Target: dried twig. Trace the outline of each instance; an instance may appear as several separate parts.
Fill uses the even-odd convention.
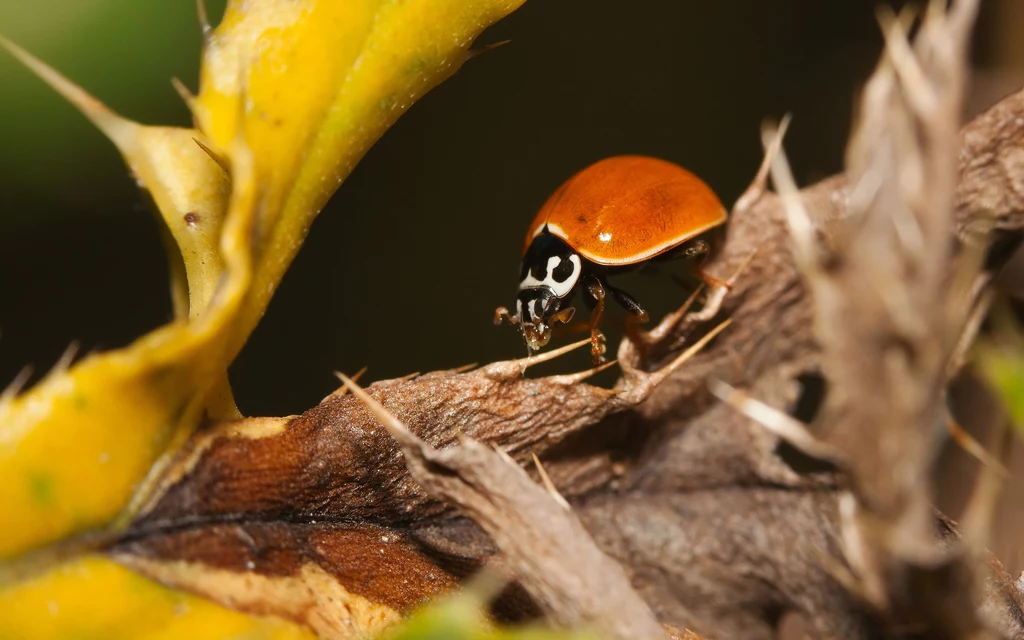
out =
[[[903,23],[881,13],[888,52],[865,89],[860,116],[847,153],[850,204],[827,246],[820,241],[780,153],[772,172],[787,210],[797,260],[815,302],[815,329],[823,350],[823,369],[831,388],[816,426],[822,440],[841,451],[852,490],[841,504],[844,553],[855,573],[862,596],[885,613],[890,623],[910,625],[949,637],[976,637],[984,628],[968,585],[974,568],[965,554],[947,551],[935,543],[929,474],[939,444],[934,431],[940,420],[946,370],[970,306],[947,304],[951,272],[950,238],[954,228],[959,116],[966,73],[968,33],[978,3],[960,0],[948,12],[933,2],[911,47]],[[950,572],[961,578],[950,582]]]
[[[370,408],[401,446],[411,473],[428,492],[457,505],[489,534],[501,552],[504,560],[553,622],[570,628],[593,627],[607,637],[629,639],[666,637],[665,632],[630,585],[621,567],[600,551],[576,517],[546,491],[531,480],[519,466],[471,438],[463,438],[459,446],[441,450],[434,449],[413,434],[378,402],[347,378],[341,376],[346,387]]]

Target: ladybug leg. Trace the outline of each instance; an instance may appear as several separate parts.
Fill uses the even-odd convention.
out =
[[[608,286],[607,289],[618,304],[624,308],[630,314],[626,322],[639,323],[643,323],[649,320],[648,314],[632,296],[623,290]]]
[[[687,242],[682,248],[682,255],[686,258],[690,259],[706,257],[710,254],[710,247],[707,241],[701,238]],[[698,278],[704,283],[710,287],[717,288],[731,289],[729,283],[713,276],[704,271],[699,261],[695,261],[691,263],[691,273]]]
[[[606,349],[605,338],[598,328],[603,315],[606,286],[597,276],[587,276],[581,283],[584,302],[591,313],[589,320],[567,324],[572,316],[570,315],[564,320],[565,324],[553,329],[558,335],[563,335],[585,331],[589,331],[591,335],[591,351],[595,365],[603,363]]]
[[[585,298],[590,298],[593,302],[592,311],[589,322],[589,327],[591,335],[591,352],[595,366],[604,362],[604,355],[606,348],[604,335],[600,332],[599,327],[603,315],[606,292],[605,286],[598,277],[589,277],[585,285]]]
[[[637,342],[641,339],[638,335],[637,325],[645,323],[649,321],[649,315],[631,295],[622,290],[608,286],[607,288],[616,302],[626,310],[628,314],[625,320],[625,330],[626,334],[632,341]]]
[[[699,257],[706,256],[710,251],[710,247],[707,241],[701,238],[697,238],[686,242],[681,249],[681,254],[683,257],[691,259]]]
[[[704,283],[710,287],[717,289],[731,290],[730,283],[715,277],[703,270],[699,264],[693,263],[691,266],[691,271],[694,276],[698,278]]]

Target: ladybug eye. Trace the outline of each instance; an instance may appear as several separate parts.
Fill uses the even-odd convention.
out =
[[[561,307],[557,298],[547,288],[535,288],[523,292],[517,300],[517,313],[523,323],[542,323]]]
[[[529,313],[531,320],[537,321],[545,317],[546,309],[545,299],[542,297],[530,301],[528,305]]]

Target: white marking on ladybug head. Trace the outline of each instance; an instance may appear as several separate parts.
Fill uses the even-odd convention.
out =
[[[522,301],[517,298],[516,303],[516,317],[522,322],[523,316]]]
[[[536,308],[537,299],[531,299],[528,304],[528,308],[531,322],[540,318],[540,315]]]
[[[580,277],[582,266],[581,260],[577,254],[573,253],[567,259],[570,265],[570,270],[561,281],[555,277],[555,271],[561,266],[564,273],[563,260],[557,256],[548,257],[545,276],[540,280],[534,277],[532,270],[528,271],[527,275],[519,285],[520,290],[532,288],[547,287],[557,298],[562,298],[570,293]]]

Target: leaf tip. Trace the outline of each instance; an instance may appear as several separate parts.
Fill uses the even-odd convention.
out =
[[[7,38],[0,36],[0,44],[31,71],[78,109],[118,146],[122,147],[129,135],[138,125],[118,115],[79,86],[71,81],[47,64]]]

